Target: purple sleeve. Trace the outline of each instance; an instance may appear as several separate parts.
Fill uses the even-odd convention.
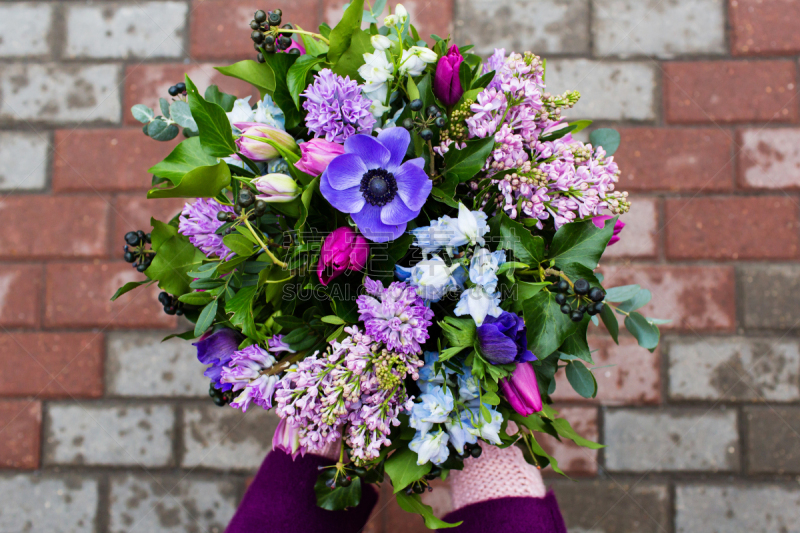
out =
[[[323,531],[327,533],[350,533],[359,531],[364,527],[377,500],[377,492],[371,487],[363,485],[361,503],[356,508],[344,511],[328,511],[317,507],[313,488],[318,475],[318,466],[328,466],[335,462],[312,454],[294,461],[283,451],[273,451],[268,454],[226,530],[226,533],[309,533]]]
[[[446,530],[453,533],[567,533],[554,493],[550,490],[544,498],[512,497],[496,499],[472,504],[450,513],[444,517],[445,521],[451,523],[463,521],[463,525]]]

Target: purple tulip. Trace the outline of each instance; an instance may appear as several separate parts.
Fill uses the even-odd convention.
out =
[[[333,159],[337,156],[343,154],[345,150],[343,145],[328,141],[322,138],[315,138],[299,145],[301,151],[302,157],[295,165],[296,168],[312,176],[318,176],[323,173]]]
[[[208,331],[198,339],[198,341],[192,344],[197,347],[197,356],[200,363],[213,365],[206,369],[204,375],[212,380],[216,388],[225,391],[230,390],[233,386],[229,383],[222,383],[221,378],[222,368],[230,362],[233,354],[237,350],[242,339],[236,330],[229,329],[221,329],[215,332]]]
[[[615,224],[613,234],[607,246],[610,246],[616,243],[620,240],[619,234],[625,226],[625,223],[618,219]],[[593,218],[593,222],[598,229],[603,229],[606,221],[615,218],[612,216],[604,215],[602,216],[598,216]]]
[[[251,137],[270,139],[283,148],[290,151],[296,151],[297,145],[293,137],[285,131],[267,126],[259,123],[236,123],[233,125],[243,133],[235,142],[237,147],[237,151],[241,153],[250,160],[257,162],[261,162],[276,158],[280,155],[277,149],[268,143]]]
[[[300,444],[298,429],[287,422],[287,420],[282,418],[279,423],[274,434],[272,444],[273,449],[280,450],[291,456],[294,461],[298,455],[305,456],[306,450]]]
[[[504,311],[497,317],[487,316],[482,325],[477,328],[478,343],[482,354],[493,364],[505,364],[515,362],[522,363],[537,360],[536,356],[527,348],[526,327],[523,319],[514,313]]]
[[[453,45],[445,56],[441,57],[438,63],[434,79],[433,88],[434,95],[444,104],[449,107],[455,105],[459,100],[464,92],[459,75],[460,66],[464,59],[459,50],[458,45]]]
[[[387,242],[398,238],[405,232],[408,222],[417,217],[432,189],[432,182],[424,171],[424,159],[420,157],[402,163],[411,140],[409,131],[400,127],[391,127],[381,131],[377,138],[362,134],[351,136],[344,142],[345,153],[336,157],[321,176],[320,189],[323,196],[339,211],[349,213],[363,235],[374,242]]]
[[[514,410],[518,413],[524,416],[528,416],[534,413],[542,410],[542,400],[539,392],[537,379],[533,367],[528,363],[519,363],[515,369],[510,378],[503,378],[499,383],[501,392],[509,402]]]
[[[319,279],[323,286],[327,286],[332,280],[346,271],[359,271],[364,269],[367,263],[369,252],[369,246],[365,238],[348,227],[340,227],[331,233],[322,244],[317,271]]]

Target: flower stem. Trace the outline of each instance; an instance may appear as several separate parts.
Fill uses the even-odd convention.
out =
[[[573,282],[569,279],[567,275],[560,271],[553,269],[548,269],[544,271],[544,276],[556,276],[560,277],[565,280],[569,284],[570,288],[574,288]]]
[[[245,217],[244,222],[245,226],[249,229],[252,235],[254,236],[258,243],[267,255],[273,262],[273,263],[278,265],[285,269],[288,265],[284,262],[279,260],[269,249],[266,244],[262,241],[250,224],[248,220]]]
[[[326,44],[330,45],[330,41],[322,35],[310,32],[304,30],[292,29],[286,29],[282,28],[278,31],[281,33],[294,33],[311,36],[325,43]]]

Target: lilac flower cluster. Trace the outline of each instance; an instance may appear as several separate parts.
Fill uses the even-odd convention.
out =
[[[193,203],[186,203],[182,211],[179,221],[179,231],[183,236],[188,236],[191,244],[198,248],[208,257],[216,256],[222,259],[227,259],[234,254],[223,242],[223,236],[214,232],[225,223],[216,218],[220,211],[233,213],[233,207],[221,204],[213,198],[199,198]]]
[[[387,349],[405,354],[417,354],[421,352],[421,345],[429,339],[428,330],[435,313],[424,305],[424,301],[412,286],[404,282],[394,282],[386,289],[381,282],[367,277],[364,284],[367,294],[359,296],[357,303],[360,314],[358,319],[365,323],[366,332],[377,341],[384,343]]]
[[[326,353],[307,357],[290,370],[276,386],[275,398],[278,415],[298,430],[300,447],[306,451],[318,450],[344,436],[344,441],[351,450],[351,456],[358,464],[377,458],[381,448],[391,443],[388,437],[392,427],[400,424],[398,415],[411,409],[413,398],[407,395],[402,381],[409,375],[415,380],[419,378],[418,369],[424,364],[415,354],[405,355],[382,350],[372,337],[363,333],[356,326],[344,329],[349,334],[342,342],[334,341]]]
[[[328,69],[323,69],[315,78],[302,95],[306,97],[303,107],[308,113],[306,117],[306,127],[318,137],[323,137],[330,142],[343,143],[347,138],[360,133],[370,133],[376,121],[370,110],[372,101],[362,95],[362,89],[357,82],[347,77],[343,78]]]
[[[477,100],[470,108],[474,114],[466,120],[471,138],[484,138],[493,135],[496,142],[495,149],[487,161],[485,170],[499,177],[493,181],[503,196],[496,200],[511,218],[524,217],[537,219],[537,227],[541,229],[543,221],[552,217],[556,228],[574,220],[597,215],[607,208],[615,214],[625,213],[629,206],[627,194],[614,191],[620,172],[612,157],[606,157],[603,148],[594,148],[572,138],[569,133],[555,140],[539,141],[568,126],[560,118],[561,107],[571,107],[578,100],[577,92],[555,97],[543,92],[543,65],[538,57],[530,53],[505,55],[505,50],[499,49],[484,65],[485,72],[496,71],[495,77],[489,86],[477,96]]]

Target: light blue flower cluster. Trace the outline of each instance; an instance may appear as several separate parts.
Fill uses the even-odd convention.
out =
[[[501,265],[506,262],[506,252],[502,250],[492,252],[484,248],[478,248],[470,260],[469,279],[475,285],[463,292],[454,312],[457,316],[470,315],[475,321],[477,325],[481,326],[486,317],[490,315],[497,318],[502,312],[500,305],[500,294],[497,290],[498,279],[497,273]]]
[[[439,357],[438,352],[425,352],[425,366],[420,369],[420,377],[418,384],[423,392],[411,412],[409,425],[418,431],[409,445],[410,449],[418,454],[418,464],[422,465],[429,461],[437,465],[447,460],[449,456],[448,444],[452,444],[455,449],[462,453],[466,444],[475,444],[478,437],[494,444],[501,444],[499,434],[503,418],[501,414],[485,403],[491,419],[487,420],[481,415],[479,385],[469,369],[464,366],[461,375],[445,368],[435,373],[433,368]],[[457,388],[458,399],[454,398],[451,388]]]
[[[458,247],[466,245],[485,244],[484,236],[489,230],[486,213],[482,211],[470,211],[463,203],[459,203],[459,216],[455,219],[449,216],[445,216],[431,222],[430,226],[420,227],[410,231],[415,237],[415,245],[422,250],[423,254],[433,254],[444,248],[450,255]]]

